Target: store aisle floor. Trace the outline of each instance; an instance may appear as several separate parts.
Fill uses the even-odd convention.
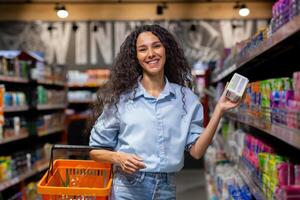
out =
[[[205,183],[206,185],[204,174],[204,170],[186,169],[178,173],[177,177],[176,178],[177,196],[176,194],[177,200],[207,200],[206,193],[206,188]]]

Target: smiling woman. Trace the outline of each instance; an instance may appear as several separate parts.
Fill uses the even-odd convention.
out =
[[[129,35],[121,46],[120,51],[112,68],[110,79],[104,89],[98,95],[98,101],[94,108],[94,119],[91,119],[91,129],[90,142],[91,146],[110,148],[112,150],[92,150],[89,155],[96,161],[107,161],[114,164],[114,174],[111,200],[134,199],[139,200],[162,199],[176,199],[175,194],[174,175],[183,168],[184,154],[185,149],[191,156],[197,159],[201,158],[212,139],[223,112],[238,105],[222,96],[217,105],[214,113],[206,129],[202,127],[203,115],[203,110],[198,98],[190,89],[191,70],[187,63],[182,50],[178,45],[173,36],[165,29],[157,25],[146,25],[137,28]]]
[[[138,35],[136,47],[137,45],[137,57],[140,65],[143,69],[146,75],[150,76],[159,75],[161,79],[162,78],[164,74],[163,73],[163,68],[166,60],[165,49],[164,47],[157,36],[150,32],[143,32],[139,36]]]
[[[157,36],[150,32],[143,32],[138,36],[136,45],[137,47],[137,56],[139,63],[143,70],[143,78],[141,81],[147,91],[154,97],[158,97],[160,93],[163,89],[164,84],[159,80],[164,80],[164,67],[166,59],[165,51],[164,47]],[[147,83],[153,83],[158,85],[159,90],[151,89],[156,87],[154,85],[150,85]],[[154,78],[156,80],[149,81]]]

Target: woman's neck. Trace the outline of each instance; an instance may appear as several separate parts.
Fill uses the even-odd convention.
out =
[[[158,97],[163,90],[165,85],[164,76],[149,76],[144,74],[141,80],[141,83],[145,89],[151,96]]]

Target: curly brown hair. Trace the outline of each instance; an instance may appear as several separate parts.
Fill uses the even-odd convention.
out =
[[[89,119],[87,131],[89,133],[100,114],[101,114],[104,107],[108,107],[115,106],[116,108],[122,94],[134,91],[137,87],[138,79],[142,74],[142,69],[137,58],[136,42],[140,33],[146,32],[150,32],[159,38],[166,51],[166,61],[164,67],[164,74],[170,82],[181,85],[181,86],[191,87],[191,70],[185,57],[183,51],[179,46],[172,34],[164,28],[155,24],[153,25],[144,25],[136,28],[125,40],[122,45],[114,63],[111,69],[111,76],[104,88],[99,89],[97,93],[97,100],[92,107],[92,114]],[[181,92],[183,96],[182,100],[184,104],[184,98],[183,87],[182,87]],[[185,111],[185,103],[184,106]]]

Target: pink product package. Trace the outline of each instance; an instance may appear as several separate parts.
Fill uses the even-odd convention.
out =
[[[288,111],[287,114],[286,118],[287,122],[287,126],[291,128],[298,129],[300,129],[300,101],[293,100],[289,100],[287,110]]]
[[[295,185],[299,185],[300,187],[300,164],[294,166],[294,170],[295,176],[294,174],[295,178]]]
[[[300,72],[294,72],[293,75],[293,79],[294,95],[294,99],[298,101],[300,101]]]
[[[295,182],[294,165],[290,163],[281,163],[277,165],[278,177],[278,185],[280,186],[293,185]]]
[[[300,186],[298,185],[294,185],[292,186],[285,186],[278,188],[280,189],[276,191],[277,194],[276,195],[277,199],[292,200],[296,200],[300,199]]]

